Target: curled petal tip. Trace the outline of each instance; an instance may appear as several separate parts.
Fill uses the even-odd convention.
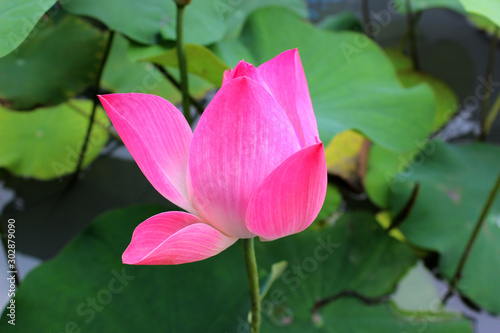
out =
[[[252,64],[248,63],[243,60],[241,60],[234,69],[230,70],[226,70],[224,74],[223,81],[225,83],[229,80],[245,77],[249,78],[255,81],[264,86],[265,86],[265,82],[263,80],[260,76],[256,69]]]
[[[134,232],[131,242],[123,254],[122,259],[123,263],[135,265],[171,265],[180,264],[198,261],[206,259],[219,253],[236,242],[237,238],[230,237],[222,233],[204,222],[196,216],[187,213],[179,212],[166,212],[152,217],[140,224]]]

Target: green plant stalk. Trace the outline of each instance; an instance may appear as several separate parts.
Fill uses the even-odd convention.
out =
[[[176,43],[178,60],[181,80],[180,80],[182,95],[182,103],[184,115],[189,125],[191,126],[192,119],[191,121],[190,105],[188,85],[187,64],[185,51],[185,47],[183,39],[183,20],[185,5],[177,3],[177,23],[176,27],[177,39]]]
[[[364,29],[365,35],[371,39],[374,39],[374,37],[371,32],[369,28],[370,19],[369,6],[369,0],[362,0],[362,4],[361,2],[362,8],[362,14]]]
[[[414,68],[414,70],[419,71],[420,69],[417,44],[415,31],[415,27],[418,21],[419,17],[418,15],[416,16],[413,15],[410,0],[406,0],[407,21],[408,29],[408,36],[410,43],[410,53]]]
[[[243,239],[244,249],[244,254],[246,267],[249,286],[249,291],[251,304],[251,308],[250,323],[252,333],[258,333],[260,329],[261,314],[260,313],[261,303],[261,299],[259,285],[258,272],[256,259],[254,245],[254,237],[249,239]]]
[[[471,251],[477,237],[483,225],[487,215],[495,199],[496,195],[500,188],[500,174],[499,174],[493,187],[490,193],[486,203],[482,210],[481,214],[469,239],[465,249],[461,257],[458,265],[453,275],[447,292],[442,299],[443,306],[451,296],[455,290],[459,281],[462,277],[462,273],[469,255]]]
[[[163,74],[166,79],[175,87],[182,93],[182,89],[180,84],[163,66],[159,64],[155,63],[154,65],[157,70],[162,74]],[[189,99],[191,104],[195,107],[199,114],[202,114],[204,110],[203,106],[191,95],[189,95]]]
[[[90,117],[84,141],[74,173],[72,178],[68,185],[68,189],[72,187],[76,182],[81,171],[85,155],[87,150],[91,132],[95,121],[96,112],[99,102],[97,95],[99,92],[101,78],[106,64],[115,35],[115,31],[110,31],[107,43],[96,77],[94,84],[92,93],[93,103],[92,111]]]
[[[115,130],[113,130],[112,126],[109,126],[101,122],[94,121],[95,125],[96,124],[110,135],[114,137],[118,141],[123,143],[123,141]],[[86,118],[90,118],[91,115],[89,115],[81,108],[75,104],[68,100],[67,104],[77,113]]]
[[[488,113],[491,97],[491,91],[493,75],[495,59],[496,51],[498,43],[499,36],[499,30],[498,26],[496,26],[492,37],[488,59],[487,63],[486,74],[486,80],[487,80],[485,88],[487,92],[482,104],[481,115],[481,130],[479,138],[480,141],[485,141],[488,132],[487,123],[488,117]]]
[[[495,119],[499,113],[500,111],[500,96],[499,94],[495,102],[490,111],[486,120],[485,127],[486,134],[488,134],[492,126]]]

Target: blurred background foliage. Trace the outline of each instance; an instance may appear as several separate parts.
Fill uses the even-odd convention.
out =
[[[327,158],[329,184],[326,201],[315,223],[307,231],[274,242],[257,244],[261,281],[273,282],[263,302],[263,332],[498,332],[500,328],[500,197],[495,198],[487,211],[485,207],[500,171],[500,125],[497,115],[500,110],[498,48],[500,1],[492,0],[193,0],[186,10],[185,32],[192,113],[196,120],[220,86],[223,72],[243,59],[258,66],[286,49],[299,48]],[[21,283],[15,297],[18,316],[15,326],[9,325],[5,311],[0,320],[1,332],[194,332],[246,332],[249,303],[240,243],[218,255],[202,262],[170,267],[124,266],[120,259],[135,226],[156,212],[177,209],[156,193],[132,160],[97,101],[97,93],[138,92],[160,95],[175,104],[180,104],[178,61],[175,46],[175,3],[169,0],[39,0],[1,1],[0,6],[0,202],[3,228],[9,219],[16,219],[16,242]],[[278,275],[272,271],[273,264],[286,260],[288,264]],[[0,300],[7,302],[5,287]]]

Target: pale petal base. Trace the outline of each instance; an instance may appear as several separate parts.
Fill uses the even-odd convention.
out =
[[[206,224],[196,216],[182,212],[166,212],[154,216],[141,223],[135,230],[130,244],[123,254],[122,259],[124,264],[145,265],[170,265],[188,263],[203,260],[219,253],[236,242],[237,238],[227,236],[211,226]]]

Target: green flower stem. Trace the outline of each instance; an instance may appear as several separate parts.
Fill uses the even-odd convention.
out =
[[[488,115],[486,120],[485,127],[486,134],[488,134],[492,126],[494,121],[498,114],[500,114],[500,96],[499,94],[491,109]]]
[[[248,280],[249,286],[249,291],[251,303],[251,309],[250,324],[252,333],[258,333],[260,329],[261,313],[260,315],[261,301],[257,265],[255,254],[254,243],[254,237],[249,239],[243,239],[244,249],[244,254]]]
[[[163,66],[159,64],[155,63],[154,65],[157,70],[176,88],[182,93],[182,89],[180,84]],[[192,105],[195,107],[199,114],[202,114],[204,110],[203,106],[191,95],[189,95],[189,99]]]
[[[420,70],[417,43],[415,29],[415,27],[419,19],[419,15],[414,15],[411,7],[410,0],[406,0],[407,21],[408,31],[408,36],[410,43],[410,52],[413,65],[415,70],[418,71]]]
[[[123,143],[122,139],[120,137],[117,132],[113,129],[111,125],[108,125],[102,122],[94,121],[95,124],[112,136],[118,141],[122,143]],[[90,119],[91,115],[87,114],[84,110],[74,103],[68,100],[67,104],[77,113],[86,118]]]
[[[72,178],[68,185],[68,189],[72,188],[76,182],[81,171],[85,155],[87,150],[91,132],[94,124],[95,118],[96,113],[99,102],[97,95],[99,92],[101,79],[111,48],[114,39],[115,33],[114,31],[110,31],[106,47],[97,73],[92,92],[93,105],[84,141],[75,170]]]
[[[443,306],[451,296],[455,290],[460,279],[461,279],[463,270],[466,262],[471,251],[475,241],[483,225],[487,215],[493,203],[497,193],[500,188],[500,174],[499,174],[493,187],[490,193],[486,203],[477,222],[472,234],[471,235],[454,274],[451,280],[450,285],[447,292],[444,296],[442,300]]]
[[[488,112],[490,103],[491,95],[491,91],[493,75],[495,60],[496,51],[498,43],[499,37],[499,28],[495,27],[491,41],[489,54],[487,63],[486,74],[486,78],[487,82],[486,87],[486,95],[483,101],[481,112],[481,130],[479,138],[480,141],[485,141],[488,130],[487,126],[488,118]]]
[[[182,95],[182,103],[184,115],[189,125],[191,126],[190,100],[189,97],[188,85],[187,64],[185,51],[185,47],[183,39],[183,19],[185,7],[187,5],[177,3],[177,23],[176,27],[177,37],[177,53],[180,72],[180,80]]]
[[[374,39],[374,37],[369,28],[370,19],[369,6],[369,0],[362,0],[361,4],[362,6],[362,16],[363,20],[364,30],[366,36],[372,39]]]

